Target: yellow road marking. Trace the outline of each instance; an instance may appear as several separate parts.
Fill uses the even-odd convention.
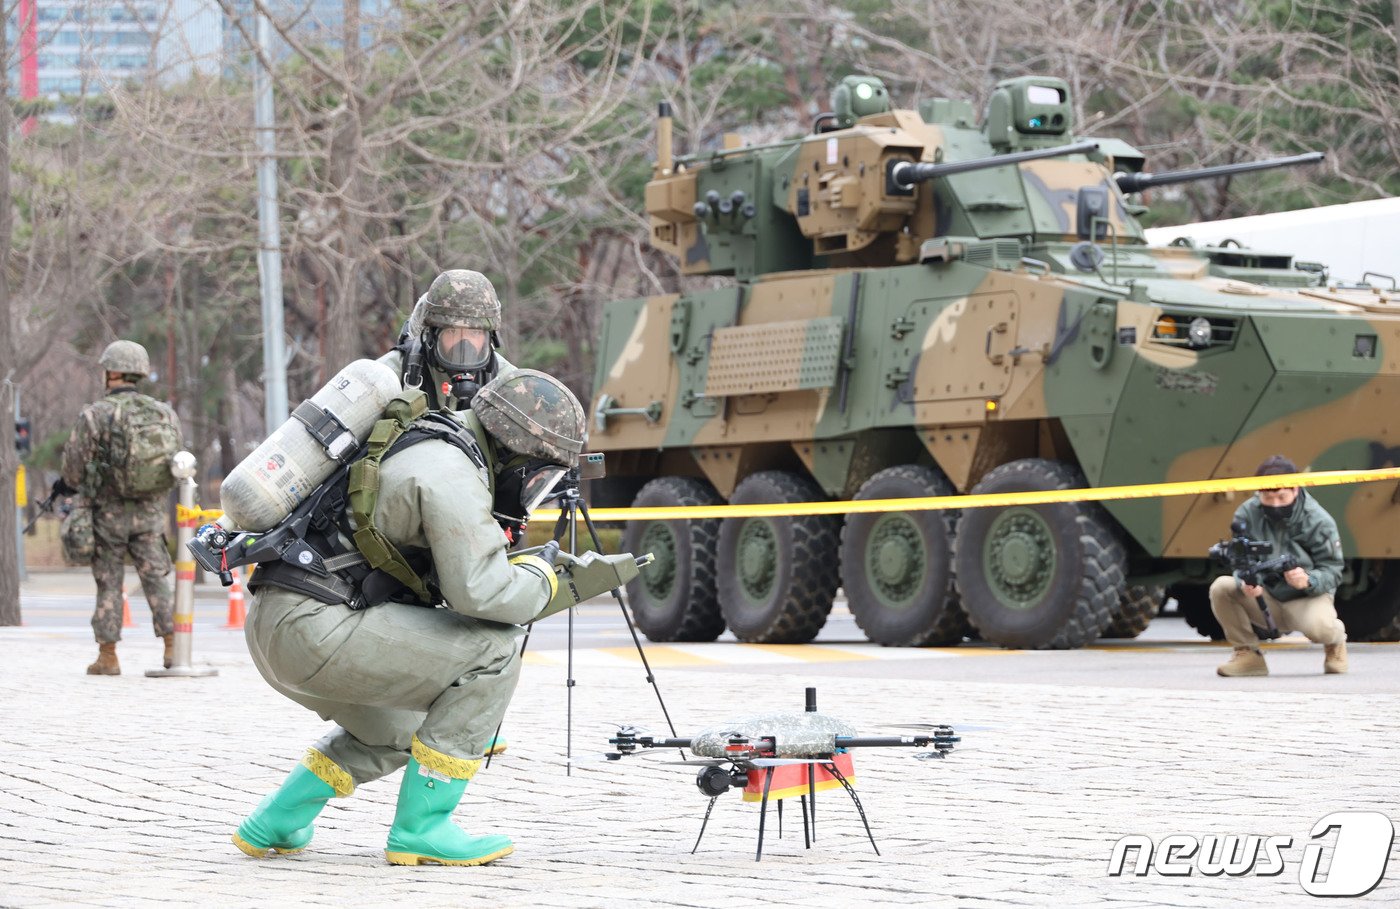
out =
[[[737,647],[769,653],[807,662],[833,662],[870,660],[875,658],[858,652],[820,645],[804,644],[738,644]]]
[[[663,645],[649,645],[645,647],[648,662],[654,666],[667,666],[672,667],[710,665],[723,665],[724,660],[701,656],[676,648]],[[600,652],[641,663],[635,647],[606,647],[596,649]]]

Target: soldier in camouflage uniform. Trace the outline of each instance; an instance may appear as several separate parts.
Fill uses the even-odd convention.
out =
[[[92,506],[95,542],[92,570],[97,586],[97,600],[92,625],[99,648],[99,658],[86,669],[89,675],[120,675],[115,643],[121,639],[124,560],[130,554],[150,607],[155,635],[165,640],[164,663],[168,669],[173,657],[172,589],[168,579],[172,567],[164,536],[166,493],[137,498],[122,498],[112,475],[110,437],[119,402],[126,412],[137,412],[169,422],[178,441],[180,434],[178,415],[167,405],[137,391],[136,384],[149,374],[148,352],[134,341],[115,341],[104,350],[98,362],[106,370],[104,398],[84,408],[62,454],[62,480],[70,491],[82,493]]]
[[[428,396],[430,408],[456,410],[466,408],[477,390],[498,375],[507,375],[515,368],[497,353],[501,323],[501,305],[491,282],[481,273],[460,268],[442,272],[417,302],[401,334],[397,346],[379,359],[399,374],[406,387],[421,387]]]
[[[527,622],[597,593],[557,579],[554,568],[537,555],[510,556],[493,512],[519,513],[555,485],[583,450],[585,417],[582,407],[562,383],[534,370],[519,370],[483,386],[469,411],[454,412],[450,419],[466,428],[487,465],[477,466],[465,450],[439,434],[382,459],[372,524],[401,552],[427,553],[441,609],[391,600],[369,608],[352,609],[355,599],[332,602],[292,588],[300,577],[283,567],[259,572],[245,633],[255,665],[274,689],[337,724],[240,826],[232,840],[251,856],[301,851],[311,839],[313,821],[331,796],[349,796],[357,786],[405,768],[385,857],[393,864],[477,865],[512,852],[511,839],[500,835],[468,836],[450,818],[513,694],[520,667],[518,640]],[[558,565],[571,564],[572,557],[560,553]]]

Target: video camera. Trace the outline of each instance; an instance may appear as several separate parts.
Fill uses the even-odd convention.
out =
[[[1218,542],[1207,550],[1211,557],[1227,566],[1242,584],[1258,587],[1290,570],[1299,566],[1295,557],[1288,553],[1270,558],[1273,551],[1273,543],[1251,540],[1245,534],[1247,527],[1244,521],[1238,519],[1231,524],[1232,539]],[[1256,599],[1266,623],[1265,627],[1251,624],[1256,635],[1262,640],[1274,640],[1281,636],[1264,598],[1260,595]]]
[[[1263,586],[1264,582],[1279,578],[1286,572],[1299,566],[1296,557],[1287,553],[1269,559],[1273,551],[1273,543],[1252,540],[1245,536],[1246,523],[1237,519],[1230,527],[1234,538],[1212,545],[1208,551],[1211,557],[1227,566],[1242,583],[1252,586]]]

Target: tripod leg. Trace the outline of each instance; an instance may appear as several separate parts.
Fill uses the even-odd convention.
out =
[[[523,638],[520,653],[522,660],[528,646],[532,625],[527,628],[526,633]],[[489,769],[494,753],[487,753],[484,769]],[[499,738],[500,731],[503,726],[503,718],[494,733],[492,742]]]
[[[809,835],[807,803],[807,795],[802,795],[800,799],[803,817],[804,849],[810,849],[811,845],[811,840]]]
[[[769,767],[766,771],[762,797],[756,857],[756,861],[761,861],[767,805],[771,783],[775,768]]]
[[[781,840],[783,836],[783,800],[780,798],[777,802],[778,828],[778,835]]]
[[[853,800],[876,855],[880,855],[879,851],[862,805],[853,787],[844,776],[834,762],[830,762],[827,766]]]
[[[647,682],[652,686],[671,735],[677,737],[676,728],[670,716],[651,667],[645,653],[635,626],[628,611],[620,589],[614,588],[611,593],[618,605],[644,668]],[[595,549],[600,552],[604,549],[586,504],[580,497],[577,501],[577,511],[582,517]],[[686,760],[686,753],[680,750],[681,759]]]

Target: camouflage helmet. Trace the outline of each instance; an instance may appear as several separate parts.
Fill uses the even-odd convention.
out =
[[[128,375],[149,375],[150,371],[149,357],[145,348],[137,342],[126,340],[117,340],[107,346],[99,358],[99,363],[106,371]]]
[[[586,440],[586,417],[580,402],[568,388],[556,378],[535,370],[519,369],[492,380],[482,387],[472,401],[472,409],[484,427],[498,443],[512,451],[570,468],[576,466]]]
[[[428,290],[418,301],[412,319],[419,327],[458,327],[499,330],[501,322],[501,305],[491,282],[479,272],[461,269],[454,269],[443,272],[433,281]]]

